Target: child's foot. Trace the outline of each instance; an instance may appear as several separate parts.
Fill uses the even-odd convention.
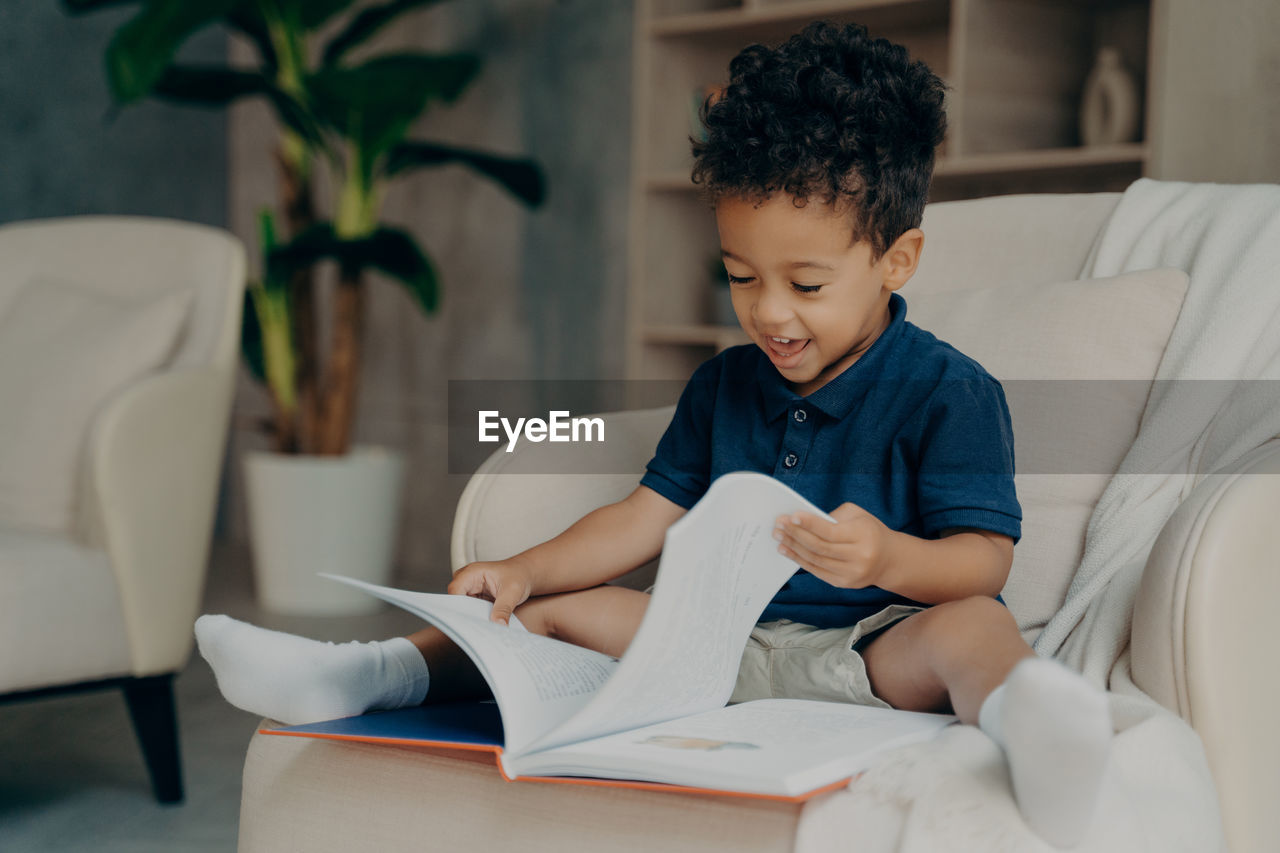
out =
[[[204,615],[194,623],[199,652],[211,664],[218,685],[226,700],[238,708],[292,725],[358,715],[368,711],[419,705],[425,697],[429,681],[426,663],[417,648],[405,638],[369,643],[354,642],[336,645],[260,628],[220,615]]]
[[[1056,847],[1072,847],[1085,836],[1094,812],[1110,748],[1112,730],[1107,697],[1077,674],[1054,661],[1037,657],[1019,661],[1001,686],[990,694],[980,710],[980,727],[1004,747],[1019,808],[1031,829]]]

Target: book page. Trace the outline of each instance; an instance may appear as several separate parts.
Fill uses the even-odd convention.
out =
[[[775,479],[753,472],[735,472],[718,478],[698,504],[667,530],[655,588],[641,627],[612,678],[580,711],[529,748],[532,752],[721,707],[729,700],[749,633],[771,598],[798,567],[779,553],[772,533],[777,516],[800,510],[831,517]]]
[[[955,722],[956,717],[807,700],[771,699],[748,702],[525,756],[520,769],[528,775],[572,775],[648,781],[751,793],[797,796],[849,777],[869,766],[876,755],[888,749],[932,737],[942,728]]]
[[[342,576],[324,576],[354,586],[404,609],[438,627],[470,656],[491,688],[503,720],[504,750],[517,752],[581,708],[618,668],[618,661],[600,653],[529,632],[513,616],[509,627],[490,621],[491,602],[468,596],[412,592],[374,585]]]

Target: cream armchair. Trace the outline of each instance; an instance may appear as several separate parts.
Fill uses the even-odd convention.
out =
[[[171,678],[186,664],[193,640],[190,628],[201,600],[233,388],[245,279],[245,251],[228,232],[202,225],[138,217],[73,217],[0,226],[0,424],[0,701],[23,700],[83,689],[122,687],[159,801],[183,799]]]
[[[978,358],[1005,383],[1014,417],[1025,527],[1004,596],[1029,641],[1040,636],[1069,598],[1071,580],[1085,547],[1086,524],[1135,437],[1187,289],[1187,278],[1177,271],[1077,281],[1093,264],[1093,248],[1120,201],[1119,194],[1008,197],[932,205],[926,213],[924,264],[907,288],[908,316]],[[800,805],[607,789],[508,783],[484,760],[440,752],[258,734],[251,741],[245,768],[240,831],[240,853],[293,849],[309,851],[451,849],[671,851],[900,850],[911,811],[867,811],[854,787]],[[1131,623],[1122,623],[1133,679],[1146,693],[1193,725],[1203,742],[1230,848],[1241,853],[1271,849],[1280,833],[1275,767],[1280,766],[1280,737],[1271,718],[1279,700],[1270,612],[1280,598],[1280,527],[1274,523],[1280,489],[1280,440],[1257,448],[1229,475],[1205,477],[1167,520],[1143,571]],[[618,499],[632,490],[670,415],[670,408],[608,415],[609,460],[585,471],[559,446],[525,444],[513,453],[495,453],[471,479],[457,507],[452,540],[452,565],[505,557],[556,533],[594,506]],[[1107,394],[1106,406],[1076,406],[1069,397],[1074,387]],[[1205,838],[1217,835],[1217,809],[1199,800],[1208,815]],[[1044,384],[1041,379],[1077,377],[1105,382]],[[1039,432],[1039,446],[1023,446],[1024,437]],[[1089,849],[1121,849],[1103,842]]]

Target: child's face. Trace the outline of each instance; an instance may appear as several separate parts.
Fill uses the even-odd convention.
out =
[[[733,303],[739,323],[798,394],[809,395],[854,363],[889,324],[888,300],[891,293],[903,285],[914,271],[924,236],[916,228],[906,233],[875,263],[869,241],[852,242],[849,217],[818,201],[798,208],[786,193],[776,193],[762,204],[726,197],[715,205],[724,262],[729,275]]]

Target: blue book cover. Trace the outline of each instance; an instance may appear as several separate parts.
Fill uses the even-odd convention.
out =
[[[380,712],[309,724],[261,730],[267,734],[292,735],[373,742],[419,745],[436,745],[494,751],[500,750],[504,742],[502,723],[496,702],[489,701],[445,703]]]

